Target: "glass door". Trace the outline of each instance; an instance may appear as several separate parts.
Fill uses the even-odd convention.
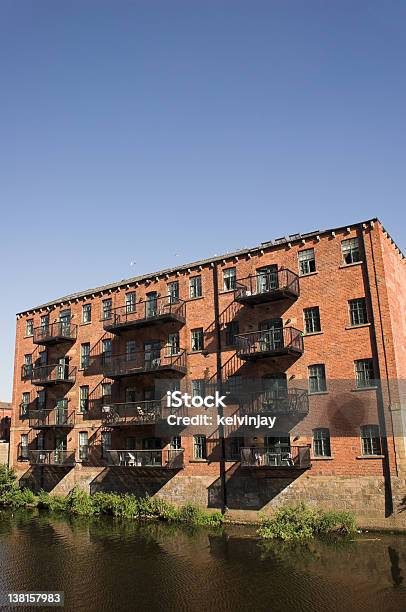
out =
[[[146,307],[146,318],[152,317],[156,316],[157,312],[157,292],[151,292],[147,294]]]
[[[259,328],[261,332],[263,332],[260,336],[260,350],[264,352],[271,351],[275,351],[279,349],[283,348],[283,326],[282,319],[273,319],[261,322]]]
[[[67,399],[63,398],[65,399],[61,399],[57,400],[56,404],[55,413],[55,424],[58,425],[63,425],[67,423]]]
[[[60,334],[63,335],[69,336],[70,334],[71,311],[70,309],[69,309],[60,312],[59,321],[60,319]]]
[[[148,343],[145,343],[144,348],[144,365],[146,370],[158,368],[160,365],[160,357],[161,347],[160,342],[152,342]]]
[[[275,263],[271,265],[257,270],[257,293],[265,293],[273,290],[278,288],[278,267]]]
[[[55,462],[56,464],[60,464],[64,463],[65,459],[66,459],[67,443],[66,435],[64,436],[56,436],[55,441]]]

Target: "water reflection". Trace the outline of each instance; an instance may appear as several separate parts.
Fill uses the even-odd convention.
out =
[[[154,610],[189,610],[244,611],[250,609],[262,610],[307,611],[343,610],[352,611],[381,610],[397,612],[405,609],[406,593],[403,570],[406,566],[406,537],[382,535],[335,543],[313,541],[297,546],[274,542],[264,543],[257,540],[252,528],[233,527],[212,531],[193,529],[153,522],[140,525],[135,522],[122,522],[106,519],[83,519],[21,511],[14,513],[2,513],[0,519],[0,587],[1,591],[18,590],[65,590],[66,610],[106,611],[147,609]]]

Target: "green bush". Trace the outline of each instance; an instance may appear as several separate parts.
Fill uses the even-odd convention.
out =
[[[84,491],[79,489],[75,487],[69,493],[66,497],[66,510],[70,513],[76,515],[87,516],[92,516],[95,512],[91,496]]]
[[[208,512],[198,507],[193,504],[189,503],[179,509],[179,520],[190,524],[206,526],[218,526],[222,524],[224,520],[224,516],[219,512]]]
[[[319,509],[313,509],[302,503],[295,506],[290,506],[279,508],[272,517],[262,517],[262,524],[257,533],[264,539],[269,539],[273,538],[287,541],[307,539],[316,536],[321,536],[335,533],[344,535],[352,533],[356,530],[356,526],[354,518],[351,513],[345,512],[323,511]]]
[[[38,495],[38,504],[37,504],[39,508],[47,509],[53,512],[66,512],[67,508],[66,501],[67,503],[67,497],[60,495],[52,495],[42,489]]]

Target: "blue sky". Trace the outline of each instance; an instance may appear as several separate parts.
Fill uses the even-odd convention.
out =
[[[0,400],[11,400],[15,312],[74,291],[255,244],[289,233],[303,232],[379,216],[401,248],[406,249],[405,164],[406,53],[405,2],[340,1],[205,0],[163,1],[87,0],[56,2],[52,0],[2,0],[0,7],[0,165],[1,221]]]

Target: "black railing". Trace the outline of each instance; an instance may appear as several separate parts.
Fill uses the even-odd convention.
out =
[[[75,411],[70,411],[66,408],[56,408],[52,409],[44,409],[30,410],[29,415],[29,424],[31,428],[54,427],[73,427],[75,420]]]
[[[249,393],[247,397],[242,394],[242,403],[244,412],[248,414],[253,413],[257,414],[264,413],[271,413],[276,415],[301,416],[307,415],[309,411],[309,405],[308,390],[295,388],[271,390],[265,390],[258,392]]]
[[[302,446],[287,446],[282,445],[273,447],[247,447],[241,449],[241,467],[265,467],[306,469],[311,467],[310,452],[310,445]]]
[[[183,468],[184,464],[184,449],[171,449],[159,450],[111,450],[107,451],[107,461],[109,466],[132,467],[162,467],[170,469],[176,469]]]
[[[109,319],[103,321],[103,328],[108,331],[114,331],[115,328],[125,327],[129,327],[146,323],[152,323],[155,321],[174,321],[185,322],[186,314],[186,304],[183,300],[169,296],[165,296],[132,304],[128,304],[111,310]]]
[[[71,384],[75,382],[76,374],[76,367],[71,367],[67,364],[53,364],[51,365],[45,365],[35,366],[33,369],[31,379],[34,384],[43,385],[61,383],[69,383]]]
[[[264,355],[274,355],[290,353],[302,354],[304,349],[303,338],[303,333],[298,329],[291,327],[283,327],[267,330],[259,331],[236,335],[236,345],[238,357],[246,358]]]
[[[73,466],[75,463],[75,451],[70,451],[64,450],[54,449],[52,450],[29,450],[28,454],[29,458],[29,462],[34,465],[41,465],[64,466]]]
[[[72,323],[69,321],[57,321],[33,329],[33,342],[37,344],[44,344],[61,341],[72,341],[76,339],[77,335],[77,325]]]
[[[146,401],[108,404],[101,407],[102,418],[103,422],[107,425],[113,426],[145,424],[157,423],[162,417],[163,400],[148,400]]]
[[[122,355],[109,356],[103,355],[96,356],[90,359],[89,367],[100,364],[100,368],[106,377],[115,378],[115,377],[135,375],[141,373],[154,372],[162,370],[176,370],[182,372],[186,372],[186,353],[185,349],[180,349],[169,346],[165,346],[160,349],[148,351],[137,351]]]
[[[260,273],[237,280],[234,295],[236,301],[254,301],[256,297],[262,297],[265,299],[278,299],[284,297],[291,297],[296,298],[300,295],[299,280],[299,276],[287,268],[273,271]]]

